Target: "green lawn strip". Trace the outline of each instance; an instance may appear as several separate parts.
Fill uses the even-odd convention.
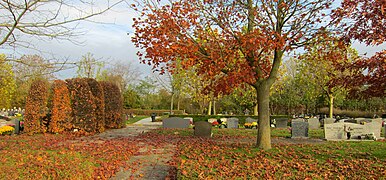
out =
[[[384,156],[385,142],[327,142],[324,144],[300,145],[275,145],[274,148],[268,151],[263,151],[252,146],[239,144],[231,145],[218,144],[214,141],[206,142],[190,141],[180,146],[181,156],[184,161],[179,170],[181,179],[197,179],[208,178],[225,179],[229,178],[234,179],[242,179],[250,177],[259,178],[272,178],[287,179],[310,178],[314,179],[337,178],[348,176],[352,176],[356,178],[366,176],[373,178],[382,177],[382,170],[386,164]],[[208,171],[216,165],[215,171]],[[375,168],[374,173],[370,168]],[[361,162],[369,165],[361,164]]]
[[[150,116],[136,116],[132,118],[129,118],[126,122],[126,124],[132,124],[141,120]]]

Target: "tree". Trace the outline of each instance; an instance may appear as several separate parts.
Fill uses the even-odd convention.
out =
[[[133,7],[142,13],[142,17],[134,20],[135,35],[132,40],[137,47],[146,51],[138,52],[141,62],[151,64],[154,68],[164,70],[162,64],[172,68],[172,63],[178,59],[182,59],[182,65],[188,67],[196,65],[198,74],[209,80],[210,84],[216,95],[230,93],[236,87],[243,83],[251,85],[256,91],[258,104],[259,122],[257,141],[257,146],[264,149],[271,149],[269,101],[269,91],[276,79],[284,53],[304,44],[319,28],[323,20],[322,11],[329,7],[331,0],[278,0],[274,1],[268,0],[245,0],[241,1],[229,0],[195,1],[187,0],[170,1],[170,4],[157,4],[156,2],[142,1],[138,8],[133,3]]]
[[[13,70],[12,69],[12,65],[8,62],[6,62],[6,58],[4,54],[0,54],[0,107],[2,108],[6,108],[8,109],[12,107],[12,102],[16,88],[16,83]]]
[[[82,56],[82,58],[77,64],[78,68],[77,73],[78,77],[93,78],[100,78],[101,74],[101,70],[104,66],[106,64],[102,61],[96,60],[91,53],[87,53],[87,54]]]
[[[107,81],[115,83],[119,88],[121,92],[125,92],[129,85],[134,83],[138,81],[138,77],[140,76],[140,73],[132,63],[128,62],[125,63],[121,62],[114,62],[116,63],[112,64],[103,70],[102,71],[100,76],[97,80]]]
[[[386,42],[386,29],[384,25],[386,20],[386,0],[356,0],[358,1],[343,0],[340,7],[333,12],[332,16],[337,26],[342,30],[341,33],[346,40],[347,41],[356,40],[367,45],[379,45]],[[369,58],[362,58],[362,60],[347,64],[344,68],[350,69],[355,75],[351,77],[346,77],[346,86],[355,87],[353,92],[361,92],[365,97],[380,96],[384,96],[386,89],[386,84],[384,80],[386,76],[386,50],[382,50]]]
[[[87,20],[91,20],[92,17],[103,14],[124,1],[125,0],[118,0],[111,2],[108,0],[101,1],[87,0],[68,1],[58,0],[34,0],[16,1],[4,0],[0,2],[1,21],[0,22],[0,48],[5,45],[16,46],[21,46],[28,47],[33,46],[30,42],[21,40],[23,36],[30,38],[32,37],[54,39],[63,39],[77,42],[73,37],[84,33],[76,29],[80,21]]]
[[[12,63],[13,69],[15,75],[16,85],[17,86],[12,103],[13,107],[25,107],[26,98],[28,94],[29,89],[33,81],[37,79],[41,79],[49,81],[55,78],[53,73],[61,69],[61,66],[58,67],[56,63],[50,62],[50,60],[45,59],[38,55],[25,55],[20,58],[21,59],[13,60],[8,59],[9,62]]]

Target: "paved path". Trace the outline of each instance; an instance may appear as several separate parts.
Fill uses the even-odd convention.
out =
[[[136,122],[137,123],[133,123],[133,125],[149,125],[158,126],[162,126],[162,122],[152,122],[152,121],[151,117],[147,117],[149,118],[145,118],[141,120]]]
[[[166,163],[171,160],[175,150],[176,146],[170,143],[165,143],[162,145],[155,145],[151,143],[147,143],[148,140],[141,141],[137,144],[140,146],[140,150],[136,155],[132,156],[128,163],[128,169],[126,170],[122,167],[121,171],[117,172],[115,176],[109,179],[112,180],[134,179],[151,180],[162,180],[168,177],[169,171],[171,167]],[[145,118],[120,130],[120,131],[109,132],[104,135],[111,136],[117,135],[121,137],[125,134],[128,136],[136,136],[140,139],[144,137],[138,136],[150,130],[158,128],[162,126],[162,122],[152,122],[150,116],[149,118]]]

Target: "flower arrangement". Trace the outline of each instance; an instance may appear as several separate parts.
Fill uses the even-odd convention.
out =
[[[9,126],[3,126],[1,127],[0,128],[0,135],[11,134],[12,134],[12,133],[15,129],[13,127]]]

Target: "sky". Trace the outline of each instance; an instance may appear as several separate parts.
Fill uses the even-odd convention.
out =
[[[116,7],[111,11],[92,19],[94,21],[103,22],[101,23],[96,23],[85,21],[79,23],[79,28],[86,33],[75,38],[77,40],[83,42],[81,46],[68,41],[49,40],[45,41],[31,38],[27,39],[43,52],[20,48],[5,50],[0,48],[0,53],[5,53],[8,55],[19,57],[24,54],[37,54],[42,53],[42,57],[51,58],[51,56],[57,59],[68,59],[72,62],[75,62],[81,59],[82,55],[89,53],[93,54],[96,59],[104,60],[110,63],[117,61],[125,62],[129,62],[144,76],[151,74],[151,66],[140,64],[136,54],[137,50],[131,41],[131,38],[134,33],[132,28],[133,18],[138,16],[133,10],[129,8],[127,4],[123,4]],[[357,49],[360,54],[366,54],[369,56],[382,49],[386,49],[386,43],[379,47],[368,47],[357,42],[352,45]],[[57,74],[58,78],[63,79],[70,78],[75,76],[75,69],[71,70],[63,71]]]

